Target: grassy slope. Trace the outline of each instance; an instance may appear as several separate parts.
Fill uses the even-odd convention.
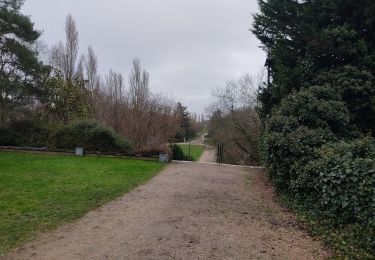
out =
[[[204,146],[200,145],[191,145],[191,155],[194,159],[194,161],[198,161],[202,155],[204,151]],[[188,155],[189,153],[189,144],[182,144],[180,145],[179,145],[182,149],[185,155]]]
[[[12,248],[23,243],[42,231],[52,229],[62,223],[76,219],[82,216],[91,209],[95,208],[123,194],[138,185],[150,179],[163,168],[163,165],[156,162],[148,162],[133,160],[127,160],[107,158],[83,158],[64,156],[56,156],[0,152],[0,255]]]

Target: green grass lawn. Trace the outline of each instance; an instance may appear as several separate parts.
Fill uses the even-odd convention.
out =
[[[194,159],[194,161],[198,161],[202,155],[204,151],[204,146],[200,145],[191,145],[191,155]],[[188,155],[189,153],[189,144],[180,144],[179,146],[181,147],[185,155]]]
[[[63,223],[74,220],[82,216],[90,210],[118,197],[155,176],[165,166],[157,162],[148,162],[136,160],[92,157],[79,157],[16,153],[0,152],[0,255],[17,246],[21,245],[41,232],[52,229]]]

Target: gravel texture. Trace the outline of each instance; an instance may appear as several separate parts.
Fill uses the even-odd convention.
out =
[[[202,162],[209,163],[216,163],[216,152],[215,148],[208,146],[206,146],[206,148],[201,157],[199,160],[200,163],[204,163]]]
[[[73,223],[65,225],[50,233],[42,235],[35,240],[3,257],[3,259],[162,259],[322,259],[330,256],[320,243],[309,236],[297,223],[293,215],[274,202],[272,188],[265,180],[262,170],[230,166],[196,163],[172,163],[162,172],[146,184],[116,200],[88,213],[85,217]]]

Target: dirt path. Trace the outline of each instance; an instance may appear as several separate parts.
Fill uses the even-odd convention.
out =
[[[186,145],[190,143],[192,144],[190,145],[204,145],[204,136],[202,135],[200,136],[199,136],[195,138],[189,142],[187,139],[186,142],[176,143],[178,144],[182,144]]]
[[[273,194],[270,186],[266,185],[261,170],[252,170],[238,167],[191,163],[176,163],[169,166],[151,181],[119,199],[89,213],[82,219],[43,236],[6,256],[6,259],[151,259],[321,259],[329,256],[319,242],[315,241],[299,228],[293,216],[276,204],[272,198]]]
[[[200,159],[199,160],[200,163],[216,163],[216,151],[213,147],[207,146],[206,147]]]

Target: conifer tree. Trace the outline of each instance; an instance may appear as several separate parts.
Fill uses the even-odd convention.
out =
[[[255,20],[252,31],[263,44],[263,47],[273,59],[272,66],[272,84],[262,88],[259,94],[261,117],[268,118],[273,108],[279,105],[283,98],[304,88],[308,88],[314,85],[333,87],[340,94],[347,105],[356,125],[364,132],[370,132],[375,133],[375,86],[374,76],[375,68],[375,2],[371,0],[352,1],[348,0],[339,0],[335,1],[327,0],[259,0],[260,12],[254,16]]]
[[[20,9],[23,3],[23,0],[2,0],[0,3],[0,91],[0,124],[4,123],[8,120],[9,112],[16,107],[28,105],[41,91],[40,85],[41,75],[48,70],[38,61],[37,52],[30,47],[36,42],[41,33],[35,29],[29,17],[20,13]]]

